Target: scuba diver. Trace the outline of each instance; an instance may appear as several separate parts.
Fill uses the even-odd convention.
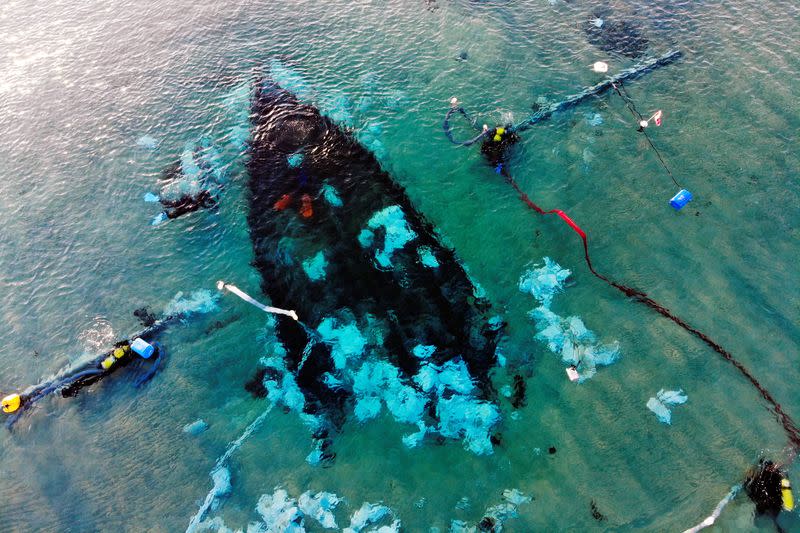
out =
[[[103,379],[118,369],[128,365],[137,359],[149,359],[155,355],[150,369],[134,383],[137,388],[148,382],[158,370],[165,350],[157,343],[148,343],[140,335],[131,340],[127,339],[117,342],[112,349],[75,368],[70,368],[53,378],[31,387],[20,393],[12,393],[0,400],[0,405],[4,413],[11,415],[6,422],[6,427],[11,428],[28,408],[32,407],[36,402],[57,391],[64,397],[74,397],[82,389]],[[145,330],[142,335],[150,336],[151,331]]]
[[[491,129],[485,124],[481,127],[477,127],[477,120],[471,117],[454,96],[450,101],[450,108],[446,114],[443,124],[444,133],[452,143],[461,146],[470,146],[482,140],[481,152],[495,171],[508,179],[510,175],[507,169],[506,161],[510,148],[521,140],[513,125],[508,124]],[[453,136],[450,121],[454,114],[461,114],[473,129],[481,132],[474,137],[462,142],[456,141]]]
[[[509,178],[506,162],[510,147],[520,141],[519,135],[512,129],[512,125],[509,124],[505,126],[499,126],[491,130],[486,129],[485,139],[481,146],[481,152],[497,173]]]
[[[790,511],[794,509],[793,497],[789,480],[785,473],[781,471],[780,467],[773,462],[762,458],[757,467],[753,468],[748,472],[744,487],[747,494],[756,506],[756,515],[766,515],[775,520],[781,510]]]
[[[228,172],[219,150],[210,139],[204,137],[197,141],[190,141],[186,143],[184,151],[179,161],[169,166],[159,180],[161,190],[160,194],[146,193],[143,201],[151,203],[160,202],[165,209],[153,218],[151,224],[155,226],[169,219],[174,219],[199,210],[216,207],[220,193],[228,179]]]
[[[6,421],[6,427],[11,428],[29,408],[42,399],[55,392],[60,392],[63,397],[73,397],[82,389],[105,378],[119,369],[142,360],[151,361],[150,368],[136,379],[135,387],[139,388],[148,382],[160,368],[161,362],[165,355],[165,350],[154,338],[171,323],[183,320],[195,312],[206,312],[193,309],[189,309],[158,319],[144,308],[136,310],[133,314],[143,323],[144,329],[128,338],[117,342],[107,351],[77,366],[69,367],[50,378],[21,392],[9,394],[0,400],[0,407],[4,413],[10,415]]]

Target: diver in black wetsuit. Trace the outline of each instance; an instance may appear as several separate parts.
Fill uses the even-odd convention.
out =
[[[160,198],[159,201],[166,209],[154,218],[153,225],[157,225],[167,219],[174,219],[186,214],[205,208],[211,208],[217,205],[217,201],[208,190],[204,189],[195,195],[185,195],[176,200],[171,200]]]
[[[499,126],[489,131],[486,135],[481,147],[481,152],[497,173],[502,175],[508,177],[506,161],[510,147],[519,142],[520,138],[518,134],[512,130],[511,124],[504,127]]]
[[[756,506],[756,514],[768,516],[775,519],[782,509],[792,510],[794,506],[790,485],[787,477],[773,461],[761,459],[757,467],[748,472],[747,478],[744,484],[744,489]]]
[[[57,391],[64,397],[73,397],[82,389],[101,380],[120,368],[126,366],[139,358],[151,360],[150,368],[136,380],[135,387],[140,387],[150,380],[159,368],[165,351],[159,344],[145,341],[142,337],[150,338],[161,330],[173,318],[151,321],[152,316],[144,310],[137,310],[137,316],[142,316],[143,322],[147,319],[150,324],[135,340],[126,339],[116,343],[112,349],[75,368],[71,368],[67,374],[63,373],[19,393],[12,393],[1,400],[2,411],[10,415],[5,424],[10,429],[28,409],[40,400]]]

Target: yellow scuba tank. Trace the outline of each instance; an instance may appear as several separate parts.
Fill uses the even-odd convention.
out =
[[[787,511],[792,511],[794,508],[793,494],[792,493],[790,484],[789,479],[784,477],[781,481],[781,493],[782,497],[783,509]]]
[[[101,363],[100,365],[103,370],[107,370],[111,368],[111,367],[116,361],[116,357],[115,359],[114,355],[110,355],[104,359]]]
[[[8,413],[13,413],[18,410],[21,405],[21,398],[19,394],[14,393],[4,397],[0,403],[2,407],[3,412]]]
[[[113,352],[113,355],[115,359],[120,359],[126,355],[129,349],[128,345],[123,347],[116,348]]]
[[[495,131],[495,135],[492,139],[496,142],[500,142],[502,139],[503,134],[505,133],[505,129],[501,127],[497,127]]]

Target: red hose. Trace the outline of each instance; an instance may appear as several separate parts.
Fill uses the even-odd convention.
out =
[[[578,234],[583,242],[584,254],[587,265],[592,274],[606,283],[639,302],[649,307],[701,340],[728,361],[757,389],[764,400],[768,402],[795,448],[800,448],[800,431],[792,419],[776,401],[766,388],[762,386],[749,370],[737,360],[725,349],[705,334],[687,323],[668,309],[651,298],[642,291],[616,282],[597,272],[592,265],[589,253],[587,235],[565,212],[559,209],[545,210],[540,207],[531,200],[526,193],[522,191],[514,179],[507,173],[503,167],[497,167],[503,170],[502,174],[510,185],[515,189],[524,203],[539,214],[556,214]]]

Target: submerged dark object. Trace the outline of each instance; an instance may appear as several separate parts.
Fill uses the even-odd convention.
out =
[[[513,378],[512,393],[510,400],[513,407],[517,409],[526,405],[526,385],[523,377],[519,374],[515,374]]]
[[[602,521],[606,520],[606,518],[599,510],[594,499],[593,498],[590,502],[590,507],[591,513],[593,518],[598,521]]]
[[[303,412],[321,416],[335,428],[342,424],[352,392],[326,383],[325,378],[338,371],[328,342],[314,342],[315,329],[328,318],[353,323],[380,341],[370,341],[370,358],[389,361],[409,384],[425,361],[437,365],[462,358],[483,399],[493,394],[488,372],[496,363],[497,328],[487,322],[488,302],[480,296],[453,252],[441,244],[432,227],[413,206],[402,188],[383,170],[374,155],[362,147],[351,134],[342,130],[313,107],[300,103],[295,96],[270,81],[261,82],[254,95],[252,148],[249,166],[250,209],[248,219],[255,256],[254,263],[262,276],[262,288],[275,306],[295,309],[303,323],[281,316],[277,318],[276,333],[286,352],[284,359],[287,371],[293,374],[304,398]],[[423,357],[414,351],[422,346],[435,346],[435,350]]]
[[[629,58],[636,59],[644,55],[648,49],[649,41],[644,35],[642,29],[632,21],[621,19],[601,17],[601,13],[597,12],[593,18],[583,23],[583,30],[589,43],[608,54],[618,54]]]

